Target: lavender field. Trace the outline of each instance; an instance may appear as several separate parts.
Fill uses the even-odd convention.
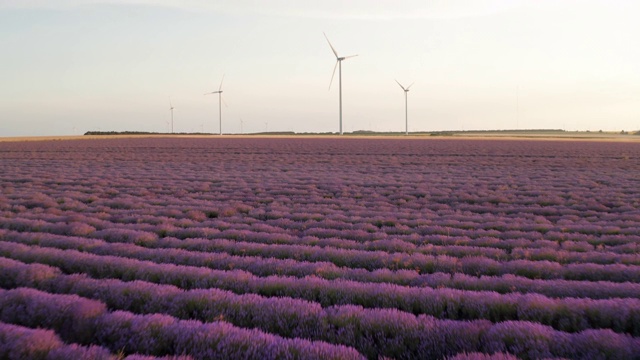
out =
[[[426,139],[221,138],[217,139],[140,138],[0,143],[0,359],[459,359],[640,359],[640,143],[605,142]]]

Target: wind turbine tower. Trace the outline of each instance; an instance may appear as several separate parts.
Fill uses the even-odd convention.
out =
[[[170,99],[170,108],[169,108],[171,115],[171,132],[173,135],[174,131],[174,116],[173,112],[174,108]]]
[[[395,80],[402,89],[404,91],[405,97],[405,135],[408,135],[408,107],[407,96],[410,88],[413,84],[414,83],[411,84],[407,87],[406,88],[396,80]]]
[[[222,100],[221,95],[223,91],[222,90],[222,86],[224,78],[224,73],[218,91],[214,91],[209,93],[205,93],[204,95],[214,94],[218,94],[219,96],[219,135],[222,135],[222,115],[221,110]]]
[[[325,33],[323,31],[323,34],[336,58],[336,64],[335,64],[330,83],[329,88],[330,90],[333,79],[335,75],[336,67],[338,67],[339,71],[339,119],[340,135],[344,134],[343,133],[342,120],[342,91],[341,68],[341,64],[343,60],[353,57],[358,56],[357,54],[343,57],[340,57],[334,47],[333,47]]]

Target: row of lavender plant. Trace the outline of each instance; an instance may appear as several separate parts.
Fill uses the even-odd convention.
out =
[[[602,253],[601,251],[597,251],[588,259],[584,259],[585,255],[572,255],[573,259],[572,261],[579,260],[584,261],[588,261],[592,258],[596,259],[599,262],[611,262],[615,261],[626,262],[636,262],[637,256],[619,258],[614,256],[610,253]],[[86,231],[86,229],[82,230],[82,225],[79,230],[77,226],[64,224],[59,226],[55,225],[49,225],[49,227],[53,226],[57,228],[50,231],[59,232],[65,232],[72,231],[70,232]],[[394,243],[391,244],[391,249],[400,247],[399,249],[406,247],[397,241],[394,240]],[[8,226],[18,227],[16,228],[20,229],[21,228],[19,220],[18,222]],[[473,251],[477,252],[477,250],[466,250],[458,255],[461,256],[469,253],[466,251]],[[385,242],[374,245],[374,248],[380,244],[383,248],[388,246]],[[538,241],[536,246],[544,246],[545,241]],[[541,256],[548,258],[550,253],[547,251]],[[574,243],[573,247],[580,245],[588,245],[583,243]],[[38,226],[42,226],[42,220],[35,228],[39,229]],[[333,246],[337,246],[338,241],[333,241]],[[563,244],[570,244],[572,241],[564,241]],[[551,244],[556,244],[556,242],[552,241],[545,242]],[[625,248],[625,251],[632,251],[636,248],[630,249]],[[563,261],[567,261],[564,256],[559,258]],[[428,239],[428,241],[435,242],[436,239]],[[464,242],[464,239],[462,240],[455,239],[456,242],[460,241]],[[576,249],[584,251],[584,248],[578,248]],[[499,254],[495,254],[494,256],[499,256]],[[635,245],[635,243],[631,243],[631,245]],[[519,254],[523,254],[522,250]],[[60,228],[59,231],[55,229]],[[192,232],[193,230],[187,230]],[[457,250],[451,250],[455,252]],[[422,241],[427,240],[423,239]],[[526,251],[525,254],[526,259]],[[412,251],[411,249],[408,250]]]
[[[122,354],[112,354],[107,348],[95,345],[87,346],[83,346],[75,344],[66,344],[56,335],[54,331],[38,328],[36,329],[0,322],[0,358],[4,359],[55,360],[151,360],[188,360],[193,359],[189,356],[174,356],[172,355],[160,357],[139,355],[135,354],[126,356]]]
[[[380,355],[408,358],[420,357],[420,353],[413,353],[404,348],[405,344],[428,339],[415,337],[424,330],[414,316],[396,311],[391,319],[387,309],[366,309],[350,306],[339,306],[322,309],[318,304],[287,298],[266,298],[255,295],[236,295],[230,292],[215,289],[184,291],[169,285],[159,285],[141,281],[123,282],[116,280],[102,280],[90,279],[83,275],[62,275],[58,269],[36,264],[28,265],[12,260],[0,258],[0,266],[6,275],[0,279],[1,287],[32,286],[52,292],[71,293],[101,300],[111,308],[141,313],[165,313],[179,318],[212,321],[222,319],[240,327],[256,327],[265,331],[289,337],[300,337],[353,346],[370,358],[376,358]],[[344,337],[345,328],[357,327],[360,338],[356,341],[356,336]],[[338,316],[348,310],[349,319]],[[393,327],[387,322],[396,322]],[[361,327],[364,322],[369,327]],[[446,354],[442,348],[439,353]]]
[[[335,329],[328,332],[336,335],[334,341],[352,344],[371,359],[386,354],[399,358],[440,358],[462,352],[484,351],[489,353],[503,351],[530,358],[561,356],[576,358],[599,356],[633,358],[640,348],[640,339],[614,333],[609,330],[589,330],[574,334],[563,333],[542,325],[519,321],[509,321],[492,325],[486,321],[460,322],[436,319],[422,315],[417,317],[390,309],[365,310],[355,306],[328,307],[323,313]],[[216,334],[210,335],[225,323],[216,322],[203,324],[193,320],[181,321],[166,315],[136,315],[123,311],[94,313],[85,309],[101,308],[103,304],[70,295],[55,295],[22,288],[0,292],[0,320],[26,325],[43,324],[71,338],[81,336],[66,325],[70,323],[83,328],[82,336],[87,337],[90,333],[101,345],[155,355],[175,351],[198,357],[214,355],[207,350],[223,348],[226,356],[232,356],[240,343],[246,343],[247,339],[238,335],[232,338],[236,343],[225,347],[221,345],[226,339],[215,341]],[[184,312],[198,313],[199,305],[208,310],[216,307],[207,304],[210,294],[181,293],[168,305],[160,305],[164,309],[177,308]],[[314,344],[312,355],[356,356],[344,347],[334,347],[294,339],[294,344]],[[126,283],[119,287],[121,294],[126,288],[156,299],[158,295],[149,293],[149,287]],[[275,346],[269,348],[269,357],[291,355]],[[264,339],[257,338],[253,344],[263,345],[251,355],[264,356]],[[204,345],[190,336],[198,330],[205,330]],[[18,315],[13,310],[16,306],[27,311]],[[50,314],[63,304],[65,311]],[[251,335],[255,339],[257,331],[250,329]],[[181,302],[191,305],[186,311]],[[187,325],[196,324],[197,330]]]
[[[542,235],[530,237],[531,232],[522,231],[526,225],[518,225],[519,231],[496,232],[502,236],[512,233],[514,237],[503,239],[481,233],[479,229],[474,229],[474,234],[457,234],[460,224],[451,224],[445,228],[437,225],[429,227],[435,230],[425,233],[419,228],[407,228],[403,234],[387,235],[375,226],[371,229],[354,231],[340,228],[338,221],[325,225],[333,228],[323,228],[312,225],[317,231],[296,232],[297,222],[282,221],[276,226],[264,226],[259,227],[236,222],[214,221],[202,221],[192,224],[183,224],[179,227],[164,225],[158,227],[157,220],[149,220],[152,224],[139,223],[140,218],[149,217],[149,208],[144,212],[129,215],[133,219],[138,219],[135,223],[112,222],[88,218],[82,224],[75,216],[46,216],[38,215],[31,219],[29,215],[23,214],[18,217],[9,213],[6,219],[0,219],[0,226],[8,229],[20,231],[45,232],[68,235],[89,235],[101,237],[110,237],[128,236],[145,240],[154,234],[182,238],[201,237],[215,239],[232,239],[270,243],[297,243],[365,250],[408,251],[429,254],[451,254],[455,256],[480,255],[498,259],[510,258],[512,250],[522,249],[519,256],[530,249],[540,250],[545,249],[563,251],[555,256],[548,252],[543,255],[562,262],[588,261],[592,258],[598,262],[615,262],[638,263],[637,252],[638,229],[634,228],[622,235],[582,238],[564,227],[561,231],[550,231]],[[466,247],[455,249],[443,246],[463,245]],[[448,235],[442,239],[441,231]],[[203,212],[199,212],[203,218],[207,218]]]
[[[469,211],[470,215],[463,215],[459,212],[448,212],[439,208],[448,209],[452,207],[433,201],[420,204],[424,208],[418,217],[403,209],[392,218],[386,208],[395,205],[392,201],[371,203],[368,208],[357,206],[345,209],[346,222],[335,215],[328,214],[326,210],[338,200],[326,201],[314,197],[315,189],[303,189],[304,196],[294,196],[287,199],[295,203],[292,215],[271,204],[279,197],[266,200],[248,197],[241,198],[243,206],[229,209],[227,204],[223,205],[218,198],[211,198],[206,194],[201,198],[180,200],[166,196],[162,201],[152,200],[151,209],[174,225],[199,223],[206,219],[207,215],[220,216],[230,220],[238,220],[237,215],[242,214],[247,220],[252,219],[275,225],[281,224],[294,225],[295,230],[321,231],[325,229],[353,230],[344,233],[351,239],[371,239],[372,235],[353,231],[358,230],[374,231],[398,235],[405,229],[414,229],[420,234],[441,233],[436,226],[444,230],[449,227],[457,235],[497,234],[504,232],[503,236],[509,236],[511,231],[529,232],[536,237],[552,232],[563,233],[563,237],[590,235],[629,235],[637,225],[632,221],[637,218],[631,217],[625,222],[625,213],[616,213],[615,217],[606,215],[606,208],[599,211],[570,211],[564,214],[562,209],[533,205],[524,205],[509,209],[502,205],[499,211],[507,216],[489,218],[471,214],[476,213],[494,213],[497,203],[466,209],[458,203],[456,209]],[[108,188],[95,193],[107,195],[103,198],[66,191],[57,199],[48,195],[58,196],[57,192],[47,191],[28,198],[10,197],[12,206],[5,206],[4,209],[16,211],[34,208],[46,209],[52,215],[67,210],[79,212],[107,211],[114,222],[129,223],[131,218],[145,214],[137,196],[127,196],[126,189],[122,192]],[[371,197],[379,196],[374,189],[367,189],[366,185],[355,183],[359,188],[368,192]],[[447,200],[455,205],[457,193]],[[558,225],[548,221],[547,216],[553,218]],[[583,219],[585,214],[591,217],[590,222]],[[188,200],[196,201],[188,207]],[[544,210],[544,215],[535,213]],[[69,187],[71,191],[80,187]],[[400,192],[408,190],[394,189]],[[212,208],[212,202],[218,206]],[[99,226],[99,220],[93,220]],[[327,236],[320,232],[318,236]],[[594,220],[590,215],[597,215]],[[518,221],[509,222],[511,218]]]
[[[152,261],[158,263],[171,263],[180,265],[201,266],[222,270],[240,269],[259,276],[279,275],[303,277],[312,275],[327,279],[341,279],[362,282],[383,282],[406,286],[454,287],[459,289],[496,291],[503,293],[516,291],[525,293],[534,292],[553,297],[586,297],[591,298],[640,297],[640,283],[622,283],[618,284],[607,281],[597,281],[536,280],[515,276],[482,276],[482,282],[476,275],[468,276],[458,273],[453,274],[437,272],[430,274],[421,274],[415,270],[391,270],[383,268],[372,271],[340,267],[328,262],[309,262],[290,259],[264,258],[257,256],[235,256],[224,253],[192,252],[171,247],[171,244],[157,249],[149,249],[126,243],[110,244],[100,240],[44,234],[20,233],[0,234],[0,240],[61,249],[72,249],[102,255],[111,255]]]
[[[345,231],[338,231],[331,237],[321,238],[306,235],[294,236],[279,233],[255,232],[234,228],[212,234],[209,228],[196,228],[185,229],[179,234],[181,239],[200,238],[217,239],[279,245],[305,245],[355,250],[418,253],[429,255],[446,255],[454,257],[481,256],[497,260],[526,259],[536,260],[541,259],[564,263],[582,263],[591,262],[604,264],[617,263],[632,265],[640,265],[640,256],[637,252],[639,237],[636,233],[625,237],[627,241],[637,240],[625,245],[625,252],[634,251],[630,254],[611,251],[611,247],[594,251],[594,246],[584,241],[580,242],[565,240],[560,242],[542,239],[534,241],[521,239],[517,241],[498,241],[494,238],[478,239],[472,243],[467,243],[464,238],[448,245],[434,245],[437,241],[429,236],[413,236],[405,237],[397,236],[367,241],[357,241],[345,239]],[[110,241],[141,243],[147,246],[154,246],[158,237],[153,234],[158,231],[152,227],[145,227],[145,231],[114,227],[86,235]],[[173,237],[167,231],[164,237]],[[185,237],[185,232],[191,232],[189,237]],[[507,242],[508,246],[503,248],[503,242]]]
[[[339,266],[371,270],[382,269],[401,269],[416,270],[422,273],[445,272],[453,273],[460,272],[472,275],[492,275],[513,274],[530,278],[601,281],[626,282],[640,282],[640,265],[578,263],[565,265],[545,260],[536,261],[528,260],[515,260],[501,262],[484,257],[475,256],[459,258],[444,255],[440,256],[427,255],[416,253],[351,250],[328,247],[323,248],[311,246],[297,245],[262,244],[233,240],[217,240],[195,239],[179,240],[172,238],[163,238],[156,243],[158,247],[180,248],[194,251],[211,252],[224,252],[234,255],[247,255],[309,261],[327,261]]]
[[[246,255],[310,261],[327,261],[339,266],[371,270],[380,269],[400,269],[417,270],[422,273],[445,272],[460,272],[472,275],[490,275],[513,274],[530,278],[602,281],[627,282],[640,282],[640,266],[633,265],[580,263],[564,265],[546,260],[535,261],[527,260],[517,260],[500,262],[483,257],[469,257],[460,259],[448,256],[435,256],[415,253],[351,250],[328,247],[323,248],[298,245],[262,244],[235,240],[197,239],[178,240],[172,237],[149,242],[157,247],[168,247],[207,252],[224,252],[234,255]],[[126,242],[127,236],[119,239]]]
[[[309,247],[304,245],[264,244],[243,241],[190,239],[179,241],[174,238],[159,239],[152,234],[118,230],[105,237],[108,241],[129,242],[158,247],[175,247],[192,250],[225,252],[238,255],[250,255],[286,259],[290,258],[311,261],[329,261],[337,265],[371,270],[383,268],[400,269],[417,269],[422,272],[462,272],[473,275],[483,275],[514,274],[531,278],[558,278],[570,280],[610,281],[623,282],[627,281],[640,282],[640,266],[617,264],[572,263],[565,266],[559,263],[542,260],[537,261],[527,260],[518,260],[499,262],[483,257],[473,257],[458,259],[445,256],[436,256],[407,252],[389,253],[382,251],[349,250],[331,247]],[[630,258],[638,258],[638,255],[630,255]]]
[[[116,356],[112,355],[107,349],[98,346],[84,347],[76,345],[65,345],[54,332],[50,330],[25,328],[27,327],[13,325],[0,322],[0,358],[7,359],[61,360],[73,359],[88,360],[92,359],[99,360],[115,360]],[[127,359],[131,360],[131,356]]]
[[[43,327],[53,330],[65,341],[104,346],[112,350],[157,356],[172,355],[189,355],[197,359],[259,358],[266,359],[359,359],[363,357],[351,348],[319,342],[314,342],[298,339],[286,339],[254,330],[241,329],[224,322],[203,323],[195,320],[179,320],[173,317],[158,314],[140,315],[122,311],[108,312],[102,302],[91,300],[73,295],[57,295],[26,288],[19,288],[11,290],[0,290],[0,321],[30,327]]]
[[[314,277],[297,278],[273,276],[262,278],[243,271],[224,271],[169,264],[160,264],[111,256],[99,256],[75,251],[49,248],[29,247],[19,244],[0,242],[0,255],[28,262],[38,262],[55,266],[67,273],[86,273],[97,278],[117,278],[125,280],[142,280],[159,283],[176,285],[186,289],[215,287],[239,293],[253,293],[268,296],[286,296],[309,300],[325,306],[352,304],[372,308],[379,307],[397,309],[415,314],[429,314],[439,318],[458,319],[487,319],[495,322],[509,320],[529,320],[553,326],[562,331],[577,331],[589,328],[610,328],[616,331],[640,335],[640,300],[630,298],[601,300],[564,298],[554,299],[535,294],[523,294],[513,293],[504,295],[493,292],[407,287],[388,284],[364,283],[342,280],[327,280]]]

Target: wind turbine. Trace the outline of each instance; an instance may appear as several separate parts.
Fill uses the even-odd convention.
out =
[[[343,60],[357,56],[357,54],[343,57],[340,57],[334,47],[333,47],[325,33],[323,31],[323,34],[336,58],[336,64],[335,64],[330,83],[329,88],[330,90],[335,73],[336,67],[340,68],[339,69],[339,115],[340,135],[344,134],[343,133],[342,124],[342,92],[341,69],[341,64]]]
[[[408,107],[407,96],[410,88],[413,84],[413,83],[406,87],[406,88],[396,80],[395,80],[402,89],[404,91],[405,97],[405,135],[408,135]]]
[[[174,131],[174,119],[173,112],[174,108],[170,99],[170,107],[169,109],[171,113],[171,132],[173,135]]]
[[[224,73],[218,91],[214,91],[209,93],[205,93],[204,95],[214,94],[218,94],[219,96],[219,135],[222,135],[222,123],[221,119],[222,119],[221,113],[221,109],[222,101],[221,95],[223,91],[222,90],[222,86],[224,78]]]

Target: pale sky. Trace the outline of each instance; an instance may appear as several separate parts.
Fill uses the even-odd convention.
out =
[[[90,130],[115,131],[168,131],[172,99],[176,132],[218,132],[218,97],[202,94],[216,90],[224,73],[223,133],[237,133],[244,131],[338,132],[338,73],[329,91],[328,86],[336,59],[323,36],[324,31],[340,55],[360,55],[343,62],[343,103],[344,130],[404,131],[404,94],[394,79],[406,85],[415,82],[409,93],[409,131],[493,129],[640,130],[640,0],[472,0],[390,1],[203,0],[0,0],[0,136],[80,134]]]

